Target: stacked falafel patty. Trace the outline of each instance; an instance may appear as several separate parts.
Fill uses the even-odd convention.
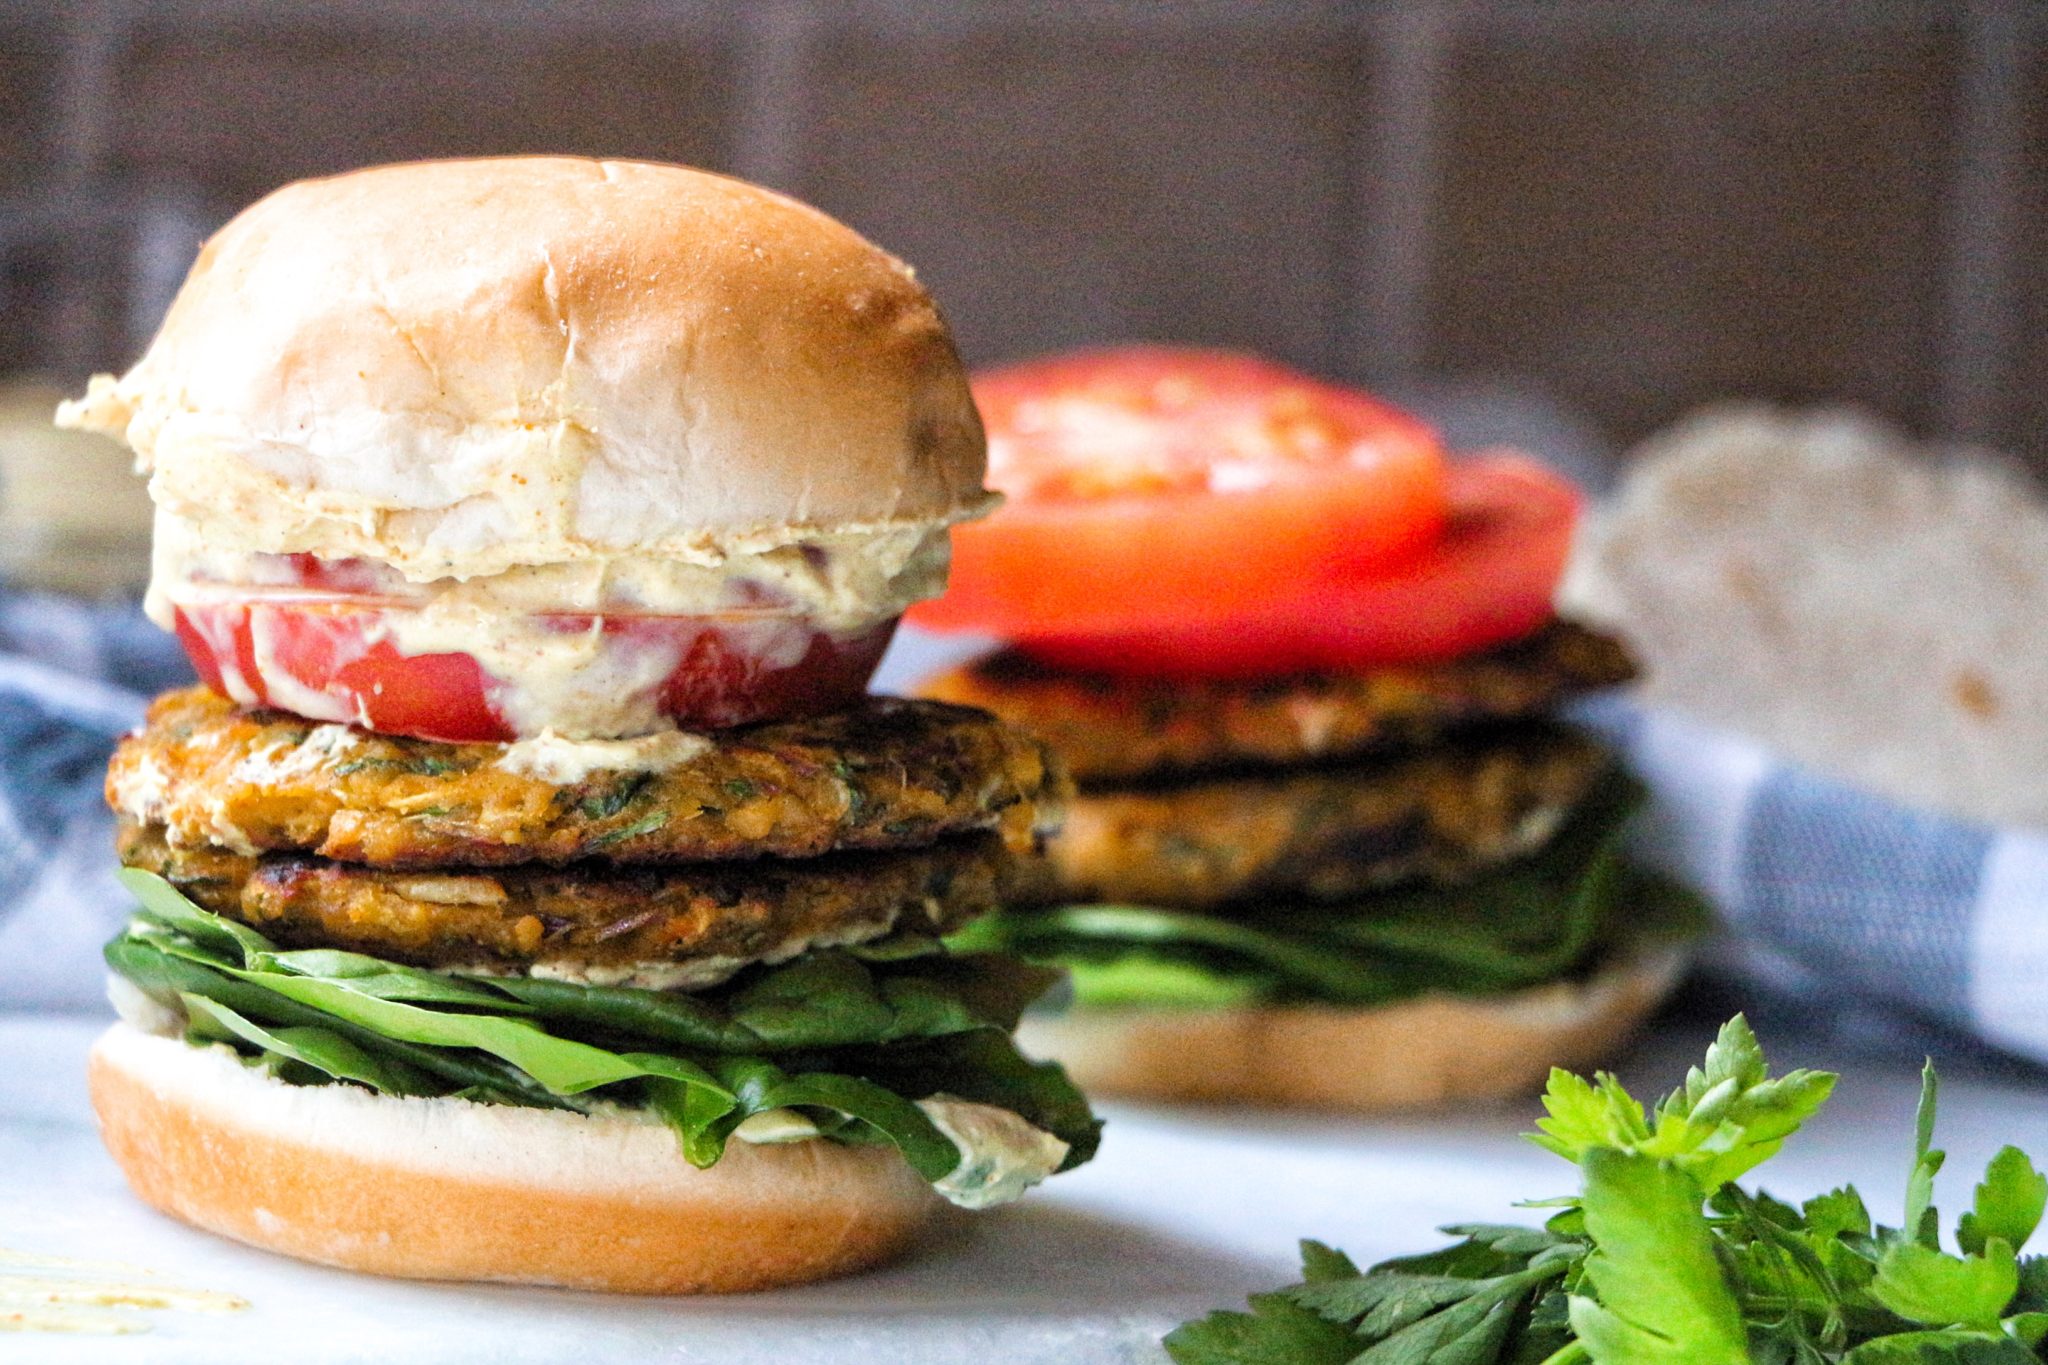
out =
[[[1561,620],[1503,648],[1446,662],[1247,682],[1137,680],[1052,669],[1010,650],[930,681],[926,695],[984,707],[1049,741],[1081,785],[1063,829],[1024,881],[1015,904],[961,931],[956,944],[1017,954],[1071,971],[1075,1006],[1190,1008],[1275,1004],[1380,1006],[1435,991],[1492,996],[1583,975],[1635,939],[1691,934],[1701,921],[1696,901],[1623,861],[1619,835],[1640,793],[1597,740],[1552,716],[1571,697],[1629,680],[1634,666],[1619,642]]]
[[[968,707],[878,698],[846,712],[682,737],[656,769],[586,768],[512,745],[437,743],[241,707],[201,687],[166,694],[113,758],[106,791],[121,823],[120,854],[144,909],[106,951],[130,1022],[229,1047],[287,1081],[590,1112],[619,1105],[657,1112],[697,1166],[714,1164],[728,1140],[889,1142],[946,1197],[971,1208],[1002,1201],[1092,1155],[1099,1125],[1058,1066],[1027,1061],[1010,1038],[1019,1014],[1054,974],[996,954],[948,952],[939,939],[1013,894],[1021,864],[1057,825],[1069,784],[1041,744]]]

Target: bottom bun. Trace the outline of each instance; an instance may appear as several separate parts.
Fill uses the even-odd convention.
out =
[[[1536,1088],[1553,1065],[1582,1070],[1614,1049],[1666,996],[1684,964],[1681,953],[1642,952],[1614,962],[1584,981],[1559,983],[1491,998],[1433,994],[1391,1005],[1361,1009],[1315,1006],[1226,1009],[1081,1009],[1059,1016],[1028,1017],[1018,1035],[1020,1048],[1061,1062],[1075,1082],[1091,1095],[1171,1101],[1233,1101],[1369,1112],[1409,1110],[1513,1097]]]
[[[633,1293],[728,1292],[807,1282],[871,1266],[905,1249],[942,1201],[893,1148],[812,1140],[779,1146],[732,1142],[720,1163],[700,1171],[683,1160],[672,1132],[655,1119],[624,1112],[596,1116],[436,1099],[386,1097],[349,1085],[293,1086],[243,1064],[226,1048],[201,1048],[117,1023],[96,1044],[89,1065],[90,1091],[105,1143],[139,1196],[165,1213],[248,1244],[314,1262],[391,1276],[514,1282]]]

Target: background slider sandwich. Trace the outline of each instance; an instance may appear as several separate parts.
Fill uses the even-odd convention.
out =
[[[1619,642],[1555,617],[1551,599],[1569,547],[1578,498],[1557,476],[1519,456],[1447,459],[1427,427],[1376,400],[1243,355],[1138,348],[1023,364],[976,380],[990,439],[990,480],[1012,499],[992,520],[961,532],[952,589],[912,619],[1007,637],[1009,649],[928,682],[927,695],[985,707],[1042,737],[1067,760],[1081,788],[1067,823],[1004,912],[963,929],[957,943],[1021,953],[1072,972],[1072,1008],[1027,1020],[1027,1035],[1102,1092],[1386,1108],[1502,1094],[1536,1084],[1552,1064],[1583,1065],[1650,1009],[1672,977],[1671,941],[1696,927],[1698,912],[1682,895],[1625,865],[1618,841],[1636,789],[1594,738],[1553,718],[1571,697],[1629,679],[1634,667]]]

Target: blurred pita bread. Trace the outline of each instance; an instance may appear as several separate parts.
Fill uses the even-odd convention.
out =
[[[1738,406],[1708,409],[1643,445],[1612,503],[1588,526],[1564,591],[1566,607],[1624,631],[1647,665],[1643,697],[1759,739],[1785,755],[1899,799],[1987,822],[2048,826],[2048,502],[2013,465],[1981,452],[1928,449],[1862,414]]]

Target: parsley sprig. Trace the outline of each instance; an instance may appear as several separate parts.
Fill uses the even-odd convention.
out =
[[[2040,1361],[2048,1329],[2048,1257],[2020,1256],[2048,1209],[2048,1178],[2011,1145],[1994,1156],[1945,1248],[1932,1195],[1944,1154],[1932,1146],[1938,1087],[1932,1064],[1925,1068],[1901,1227],[1875,1225],[1861,1194],[1848,1185],[1795,1206],[1735,1182],[1771,1158],[1827,1101],[1836,1077],[1804,1069],[1773,1078],[1747,1021],[1737,1015],[1678,1089],[1649,1110],[1606,1073],[1591,1080],[1553,1070],[1532,1142],[1578,1166],[1580,1194],[1530,1205],[1557,1210],[1542,1228],[1468,1224],[1442,1229],[1459,1241],[1441,1250],[1359,1269],[1339,1251],[1304,1241],[1302,1283],[1250,1298],[1250,1312],[1219,1312],[1175,1330],[1165,1344],[1178,1365],[1860,1365],[2020,1365]]]

